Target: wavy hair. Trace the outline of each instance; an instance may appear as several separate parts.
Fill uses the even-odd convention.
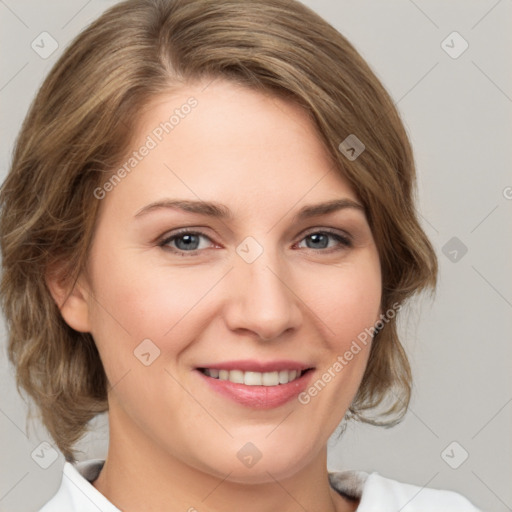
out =
[[[18,389],[25,391],[39,408],[43,423],[68,461],[76,460],[73,445],[85,433],[89,420],[107,409],[108,382],[92,336],[72,329],[64,322],[47,286],[45,276],[60,265],[63,279],[75,281],[86,263],[99,203],[93,192],[124,158],[136,123],[144,106],[156,95],[199,80],[221,78],[294,101],[308,112],[335,164],[336,171],[353,186],[364,206],[378,249],[382,273],[382,312],[403,303],[416,293],[428,288],[436,290],[437,260],[432,247],[420,225],[415,207],[415,167],[410,143],[394,103],[370,67],[346,38],[310,9],[295,0],[127,0],[112,7],[78,35],[54,65],[34,99],[17,138],[11,168],[0,192],[0,223],[3,272],[0,287],[0,297],[8,329],[8,355],[16,370]],[[395,317],[384,323],[373,341],[365,374],[347,416],[378,425],[393,425],[403,417],[411,396],[411,370],[398,336]],[[366,148],[356,159],[349,159],[338,147],[350,135],[356,135]]]

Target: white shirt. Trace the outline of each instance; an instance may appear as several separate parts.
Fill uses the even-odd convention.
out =
[[[356,512],[481,512],[464,497],[453,491],[431,489],[399,482],[382,476],[375,472],[369,474],[362,471],[343,471],[339,472],[329,472],[330,485],[343,496],[359,498],[360,502]],[[122,512],[96,489],[92,484],[103,467],[104,460],[90,460],[73,465],[66,462],[63,469],[63,477],[60,487],[55,495],[39,512]]]

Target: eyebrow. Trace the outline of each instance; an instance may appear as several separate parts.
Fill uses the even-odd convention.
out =
[[[161,209],[176,209],[188,212],[225,220],[233,219],[233,214],[229,208],[222,204],[216,202],[173,199],[166,199],[154,202],[140,209],[135,215],[136,219],[150,212]],[[325,202],[304,206],[295,214],[292,220],[295,222],[349,208],[365,211],[363,205],[349,198],[341,198]]]

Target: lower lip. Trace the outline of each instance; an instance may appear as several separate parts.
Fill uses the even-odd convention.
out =
[[[276,386],[250,386],[243,384],[234,383],[230,381],[217,379],[209,377],[198,370],[195,370],[200,376],[213,390],[226,397],[242,405],[255,409],[269,409],[278,407],[288,402],[297,396],[306,389],[311,378],[313,370],[309,370],[293,381],[286,384],[280,384]]]

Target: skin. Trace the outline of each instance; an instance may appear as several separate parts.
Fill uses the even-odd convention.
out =
[[[194,371],[198,365],[237,359],[275,360],[294,359],[315,367],[313,383],[347,350],[357,335],[380,319],[381,273],[377,249],[363,209],[349,208],[297,222],[291,218],[302,206],[343,198],[360,201],[351,187],[335,170],[310,118],[295,104],[218,79],[209,85],[187,85],[183,90],[155,98],[145,110],[135,132],[133,150],[142,146],[153,129],[193,95],[199,103],[102,201],[87,269],[65,301],[66,290],[56,282],[48,283],[67,323],[75,329],[93,334],[109,381],[110,444],[106,463],[94,486],[122,511],[185,511],[190,509],[231,512],[315,510],[345,512],[358,507],[330,488],[327,477],[327,441],[342,419],[361,382],[369,352],[369,343],[305,406],[296,399],[274,409],[256,410],[236,403],[212,391]],[[220,219],[163,207],[135,217],[143,207],[166,198],[215,201],[231,209],[233,219]],[[187,254],[181,237],[162,247],[158,243],[184,226],[203,233]],[[247,236],[254,237],[264,252],[250,264],[235,251]],[[147,367],[133,353],[143,339],[151,339],[161,354]],[[260,460],[250,468],[241,463],[236,454],[249,441],[263,454]],[[331,236],[316,242],[308,235],[327,229],[351,238],[349,248]]]

